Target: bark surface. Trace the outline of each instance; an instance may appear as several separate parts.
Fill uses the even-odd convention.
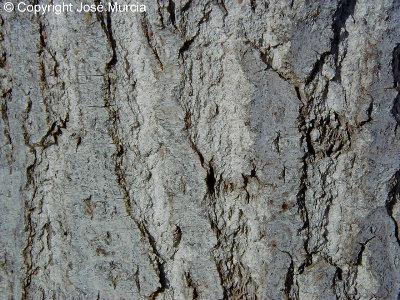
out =
[[[396,0],[332,0],[326,1],[273,0],[148,0],[146,13],[38,14],[0,12],[0,105],[0,299],[399,299],[400,285],[399,123],[400,118],[400,2]]]

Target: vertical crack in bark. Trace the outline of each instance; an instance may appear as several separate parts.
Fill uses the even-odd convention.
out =
[[[147,18],[147,14],[145,12],[141,17],[141,27],[142,29],[148,45],[157,61],[161,70],[163,70],[164,66],[158,53],[156,44],[153,37],[155,33],[151,30],[151,26]]]
[[[312,127],[308,128],[307,119],[311,104],[308,102],[301,106],[300,108],[298,120],[299,122],[299,131],[303,137],[301,138],[303,146],[305,142],[306,147],[304,155],[302,161],[303,166],[302,167],[300,181],[300,188],[297,194],[296,199],[297,197],[298,210],[303,221],[303,227],[298,230],[301,232],[305,230],[306,234],[306,237],[304,241],[304,247],[306,254],[306,260],[299,268],[300,275],[304,270],[304,268],[312,263],[312,255],[309,251],[308,247],[310,236],[310,228],[308,211],[306,201],[306,193],[309,185],[308,178],[308,165],[311,161],[314,154],[314,150],[311,143],[310,131]],[[296,87],[296,92],[301,102],[304,103],[301,98],[300,93],[298,87]]]
[[[221,288],[222,286],[223,292],[223,296],[222,300],[228,300],[229,298],[229,290],[227,286],[227,282],[226,280],[227,274],[226,276],[223,268],[222,265],[223,262],[221,261],[218,262],[214,257],[217,272],[219,277],[220,283]]]
[[[340,41],[348,35],[341,36],[341,31],[345,26],[347,20],[354,12],[355,7],[357,0],[340,0],[338,4],[337,8],[333,17],[332,29],[333,33],[333,37],[331,40],[331,45],[330,50],[321,54],[321,55],[314,65],[310,73],[306,79],[305,84],[309,85],[321,71],[326,59],[329,55],[333,55],[336,68],[334,80],[340,81],[340,63],[338,62]]]
[[[26,243],[22,252],[23,262],[26,268],[23,280],[22,295],[23,300],[29,298],[29,287],[32,281],[32,276],[35,274],[39,267],[34,268],[33,255],[33,249],[34,239],[37,234],[36,229],[37,223],[36,225],[33,219],[33,214],[36,209],[35,200],[38,189],[33,175],[38,163],[38,152],[36,147],[46,145],[49,146],[57,142],[57,137],[62,130],[58,128],[55,133],[56,124],[49,125],[50,112],[46,97],[42,98],[46,113],[46,121],[49,126],[49,128],[45,135],[40,139],[39,143],[35,143],[31,141],[31,136],[27,127],[27,123],[31,112],[33,103],[31,99],[28,100],[26,108],[23,113],[21,129],[23,134],[24,144],[28,148],[28,152],[32,154],[33,158],[32,162],[26,167],[26,181],[24,189],[27,194],[24,203],[24,229],[27,234]],[[44,91],[48,88],[46,78],[46,72],[43,54],[46,48],[44,33],[44,26],[39,17],[37,19],[38,24],[39,42],[37,54],[39,61],[39,82],[40,90],[43,96]],[[45,144],[45,140],[51,135],[54,139],[54,143]],[[68,115],[63,126],[65,127],[68,120]]]
[[[400,123],[400,44],[396,44],[398,45],[394,48],[392,55],[392,68],[394,84],[394,88],[398,91],[397,95],[394,100],[391,112],[396,121],[396,130]]]
[[[204,179],[206,189],[203,200],[207,207],[207,217],[210,227],[214,234],[217,242],[212,249],[212,255],[219,279],[219,284],[222,290],[222,299],[234,299],[244,289],[247,283],[242,280],[239,268],[239,263],[234,263],[235,241],[235,237],[238,232],[229,235],[225,233],[224,225],[219,225],[220,221],[224,222],[223,217],[224,213],[219,206],[217,208],[222,178],[222,174],[216,174],[213,163],[213,158],[205,158],[200,150],[191,134],[192,124],[192,116],[195,115],[187,106],[180,102],[180,106],[185,113],[184,120],[184,127],[186,130],[190,148],[197,155],[202,168],[206,171],[206,175]],[[194,41],[200,33],[201,24],[208,21],[209,17],[211,11],[206,11],[207,4],[203,10],[203,16],[197,24],[197,32],[190,38],[185,40],[179,50],[179,56],[182,60],[181,65],[190,69],[190,63],[187,62],[188,56],[184,55],[190,48]],[[183,87],[192,81],[189,74],[185,73],[181,84]],[[217,3],[222,11],[226,10],[222,1],[213,1]],[[193,288],[193,296],[196,300],[198,290]],[[229,253],[228,257],[224,256],[220,256],[221,250],[224,253]],[[236,277],[240,282],[233,282],[236,274],[241,277]],[[181,88],[180,99],[184,97],[183,92],[183,88]],[[194,284],[187,277],[189,286]]]
[[[14,159],[14,147],[10,131],[10,126],[8,112],[8,102],[11,102],[12,98],[12,89],[8,90],[3,96],[3,100],[4,102],[0,105],[1,117],[3,121],[4,126],[3,133],[6,139],[6,144],[4,145],[0,145],[0,149],[1,149],[7,145],[10,145],[11,149],[10,153],[9,155],[5,155],[9,164],[10,172],[11,173],[12,164]]]
[[[210,160],[208,170],[207,172],[206,183],[208,191],[208,192],[210,195],[214,195],[215,191],[215,187],[216,181],[214,173],[214,169],[213,168],[212,163]]]
[[[257,5],[256,0],[250,0],[250,6],[252,11],[255,12]]]
[[[398,92],[393,104],[391,112],[396,121],[396,130],[400,122],[400,59],[400,44],[397,44],[393,51],[392,56],[392,69],[394,81],[394,88],[396,88]],[[400,169],[394,175],[391,183],[392,187],[390,189],[386,203],[387,212],[390,217],[393,221],[395,230],[395,238],[400,246],[400,234],[399,230],[400,222],[396,220],[393,214],[393,209],[396,204],[400,198]]]
[[[46,45],[44,33],[44,26],[38,16],[38,20],[39,42],[39,49],[37,53],[38,53],[39,59],[39,76],[41,87],[42,89],[46,89],[47,87],[46,73],[45,64],[43,57],[46,47]]]
[[[175,25],[176,20],[175,7],[175,2],[172,0],[168,0],[168,4],[167,9],[170,16],[170,20],[172,25],[176,28],[176,23]]]
[[[336,11],[334,15],[333,21],[332,28],[334,35],[333,39],[331,42],[331,48],[330,52],[334,55],[334,60],[336,68],[336,72],[334,80],[340,80],[340,67],[338,63],[339,50],[339,46],[342,39],[347,37],[347,32],[343,38],[341,35],[341,31],[345,26],[346,22],[349,17],[353,15],[357,0],[340,0]]]
[[[303,157],[303,165],[300,180],[300,188],[297,196],[297,200],[299,211],[303,221],[303,226],[299,232],[305,231],[304,247],[306,254],[306,258],[304,262],[299,268],[299,275],[303,272],[305,267],[311,264],[313,259],[314,250],[309,249],[309,243],[311,236],[309,213],[307,208],[306,197],[309,184],[309,165],[315,161],[317,155],[313,145],[311,133],[315,126],[322,126],[322,129],[329,125],[329,120],[310,119],[311,113],[316,111],[318,116],[317,107],[318,103],[313,103],[313,98],[309,101],[303,101],[298,87],[295,87],[298,99],[304,104],[300,107],[299,118],[299,131],[302,137],[302,142],[305,147],[305,153]],[[332,20],[332,24],[333,38],[331,39],[329,51],[322,53],[315,63],[310,73],[305,80],[305,86],[307,86],[320,74],[328,56],[333,55],[335,67],[335,75],[332,80],[340,82],[339,46],[341,42],[348,35],[341,35],[342,30],[345,26],[347,19],[353,14],[357,0],[340,0]],[[329,156],[334,152],[333,143],[329,149],[323,151],[322,156]],[[327,97],[329,82],[325,84],[321,99],[322,101]],[[325,211],[325,217],[329,210],[332,199],[328,199]],[[368,112],[372,112],[373,106],[369,107]],[[338,151],[342,148],[340,147],[334,151]]]
[[[399,227],[399,223],[395,218],[393,214],[393,209],[395,204],[399,201],[400,195],[400,170],[395,173],[395,174],[392,180],[392,186],[389,192],[388,198],[386,202],[386,209],[389,216],[392,220],[394,225],[395,233],[395,237],[400,247],[400,238]]]
[[[204,170],[206,170],[207,174],[205,180],[206,185],[207,189],[207,193],[211,196],[215,195],[216,189],[216,183],[217,183],[212,162],[212,158],[208,163],[208,165],[206,165],[204,157],[200,150],[199,150],[197,146],[193,141],[189,133],[188,139],[189,139],[190,146],[195,153],[196,153],[199,158],[200,163]],[[188,122],[187,120],[185,125],[185,127]]]
[[[228,12],[225,5],[225,1],[223,0],[217,0],[217,4],[220,10],[222,11],[223,15],[224,25],[225,23],[225,19],[228,14]]]
[[[32,251],[33,243],[33,239],[36,234],[32,219],[32,213],[34,209],[33,201],[35,199],[37,188],[34,180],[33,173],[37,163],[37,151],[30,141],[30,136],[26,126],[27,121],[32,108],[32,103],[30,99],[23,114],[22,130],[24,139],[25,146],[30,150],[28,150],[33,156],[33,162],[26,167],[26,178],[25,189],[28,194],[30,188],[32,189],[31,194],[25,198],[24,205],[24,227],[27,237],[25,246],[22,252],[23,262],[26,268],[23,281],[22,294],[22,299],[27,299],[31,282],[32,276],[34,274],[33,263],[33,255]]]
[[[105,18],[100,11],[96,11],[96,16],[106,36],[109,45],[111,49],[112,53],[111,59],[107,62],[106,66],[106,70],[110,70],[117,62],[116,41],[113,34],[111,18],[111,14],[112,13],[107,10],[106,10],[105,14]],[[100,4],[100,0],[94,0],[95,4],[98,5]],[[113,5],[113,1],[110,1],[111,5]]]
[[[186,0],[188,1],[183,5],[185,6],[181,7],[181,14],[185,13],[186,12],[190,9],[191,5],[194,1],[190,0]]]
[[[113,86],[114,84],[112,76],[113,69],[117,63],[116,50],[116,44],[112,34],[111,25],[111,15],[107,13],[107,27],[102,18],[99,19],[112,48],[112,58],[106,65],[106,77],[105,75],[106,96],[104,102],[104,106],[107,110],[109,117],[111,123],[109,127],[109,132],[116,149],[114,154],[115,160],[114,170],[116,175],[116,181],[122,192],[126,211],[128,215],[139,230],[141,234],[147,241],[150,247],[153,258],[149,254],[149,258],[153,265],[159,277],[159,288],[151,294],[150,298],[154,299],[169,288],[169,281],[166,274],[166,268],[165,270],[166,261],[158,251],[155,238],[151,234],[147,226],[147,222],[144,220],[139,220],[134,216],[131,204],[131,198],[129,194],[129,189],[127,185],[125,173],[122,166],[122,161],[124,153],[125,153],[123,145],[118,135],[118,131],[119,115],[117,109],[113,109]]]
[[[285,282],[284,287],[285,285],[285,291],[286,299],[291,299],[290,295],[291,293],[292,287],[294,283],[294,263],[292,255],[288,252],[284,251],[282,251],[289,255],[291,261],[286,275]]]
[[[169,288],[169,281],[167,277],[165,268],[166,262],[158,250],[155,238],[151,234],[148,228],[146,221],[137,219],[133,212],[131,202],[132,200],[129,194],[129,189],[127,185],[125,173],[122,166],[122,159],[125,152],[121,141],[117,134],[119,118],[117,111],[113,109],[110,100],[112,97],[111,80],[108,76],[107,81],[108,90],[105,102],[105,107],[107,108],[111,122],[111,125],[109,129],[111,137],[116,148],[114,155],[115,159],[115,164],[114,169],[116,176],[116,181],[122,192],[126,211],[128,215],[138,229],[140,233],[146,240],[150,247],[153,258],[149,256],[150,261],[153,263],[159,277],[159,282],[160,286],[152,294],[150,298],[155,299],[157,295],[161,294]]]
[[[399,92],[400,90],[400,44],[397,44],[393,51],[392,56],[392,68],[394,84],[394,88],[396,88]]]

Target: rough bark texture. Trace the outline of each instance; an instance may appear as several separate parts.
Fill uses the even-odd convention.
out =
[[[396,0],[341,0],[317,1],[289,0],[148,0],[146,13],[48,14],[40,15],[1,12],[0,88],[1,93],[0,146],[0,299],[398,299],[400,283],[400,205],[398,201],[400,186],[398,126],[400,121],[400,3]]]

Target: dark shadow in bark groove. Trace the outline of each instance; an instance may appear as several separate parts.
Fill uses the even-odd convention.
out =
[[[169,13],[170,17],[170,20],[173,26],[175,27],[176,18],[175,11],[175,5],[174,1],[170,0],[169,1],[167,9]]]
[[[100,14],[102,13],[96,12],[96,16],[101,25],[102,28],[107,38],[107,39],[112,51],[112,56],[110,60],[106,65],[106,69],[107,71],[111,69],[117,62],[116,45],[116,41],[113,35],[112,26],[111,16],[111,12],[106,11],[106,17],[104,17]],[[95,4],[98,5],[100,4],[99,0],[95,0]],[[113,4],[113,1],[109,3]]]
[[[396,121],[396,130],[400,122],[400,44],[399,44],[394,48],[393,53],[392,64],[392,68],[394,83],[394,87],[398,92],[397,96],[396,97],[393,102],[393,106],[392,107],[391,112]]]
[[[399,229],[397,223],[397,222],[393,216],[393,210],[394,206],[400,197],[400,171],[397,171],[393,179],[393,185],[389,192],[388,199],[386,202],[386,209],[388,214],[393,221],[393,222],[395,226],[395,236],[398,243],[400,246]]]
[[[398,126],[400,122],[400,75],[400,43],[393,49],[392,67],[394,82],[394,86],[399,92],[394,100],[391,112],[393,116],[396,121],[396,131]],[[395,228],[395,236],[398,243],[400,245],[399,231],[399,227],[397,222],[393,215],[393,208],[396,203],[400,197],[400,170],[394,174],[392,187],[389,192],[387,201],[386,202],[386,207],[388,214],[393,221]]]
[[[216,181],[213,167],[210,162],[208,171],[207,173],[206,182],[209,194],[212,195],[215,193],[215,187]]]

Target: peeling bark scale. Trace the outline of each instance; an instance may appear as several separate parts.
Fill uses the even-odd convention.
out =
[[[0,156],[0,299],[400,299],[400,144],[398,138],[400,119],[400,2],[396,0],[145,0],[119,3],[147,6],[143,12],[75,11],[56,13],[7,12],[0,2]],[[99,0],[71,0],[72,6],[108,4]],[[27,2],[40,5],[62,3],[40,0]],[[9,0],[16,7],[19,1]]]

